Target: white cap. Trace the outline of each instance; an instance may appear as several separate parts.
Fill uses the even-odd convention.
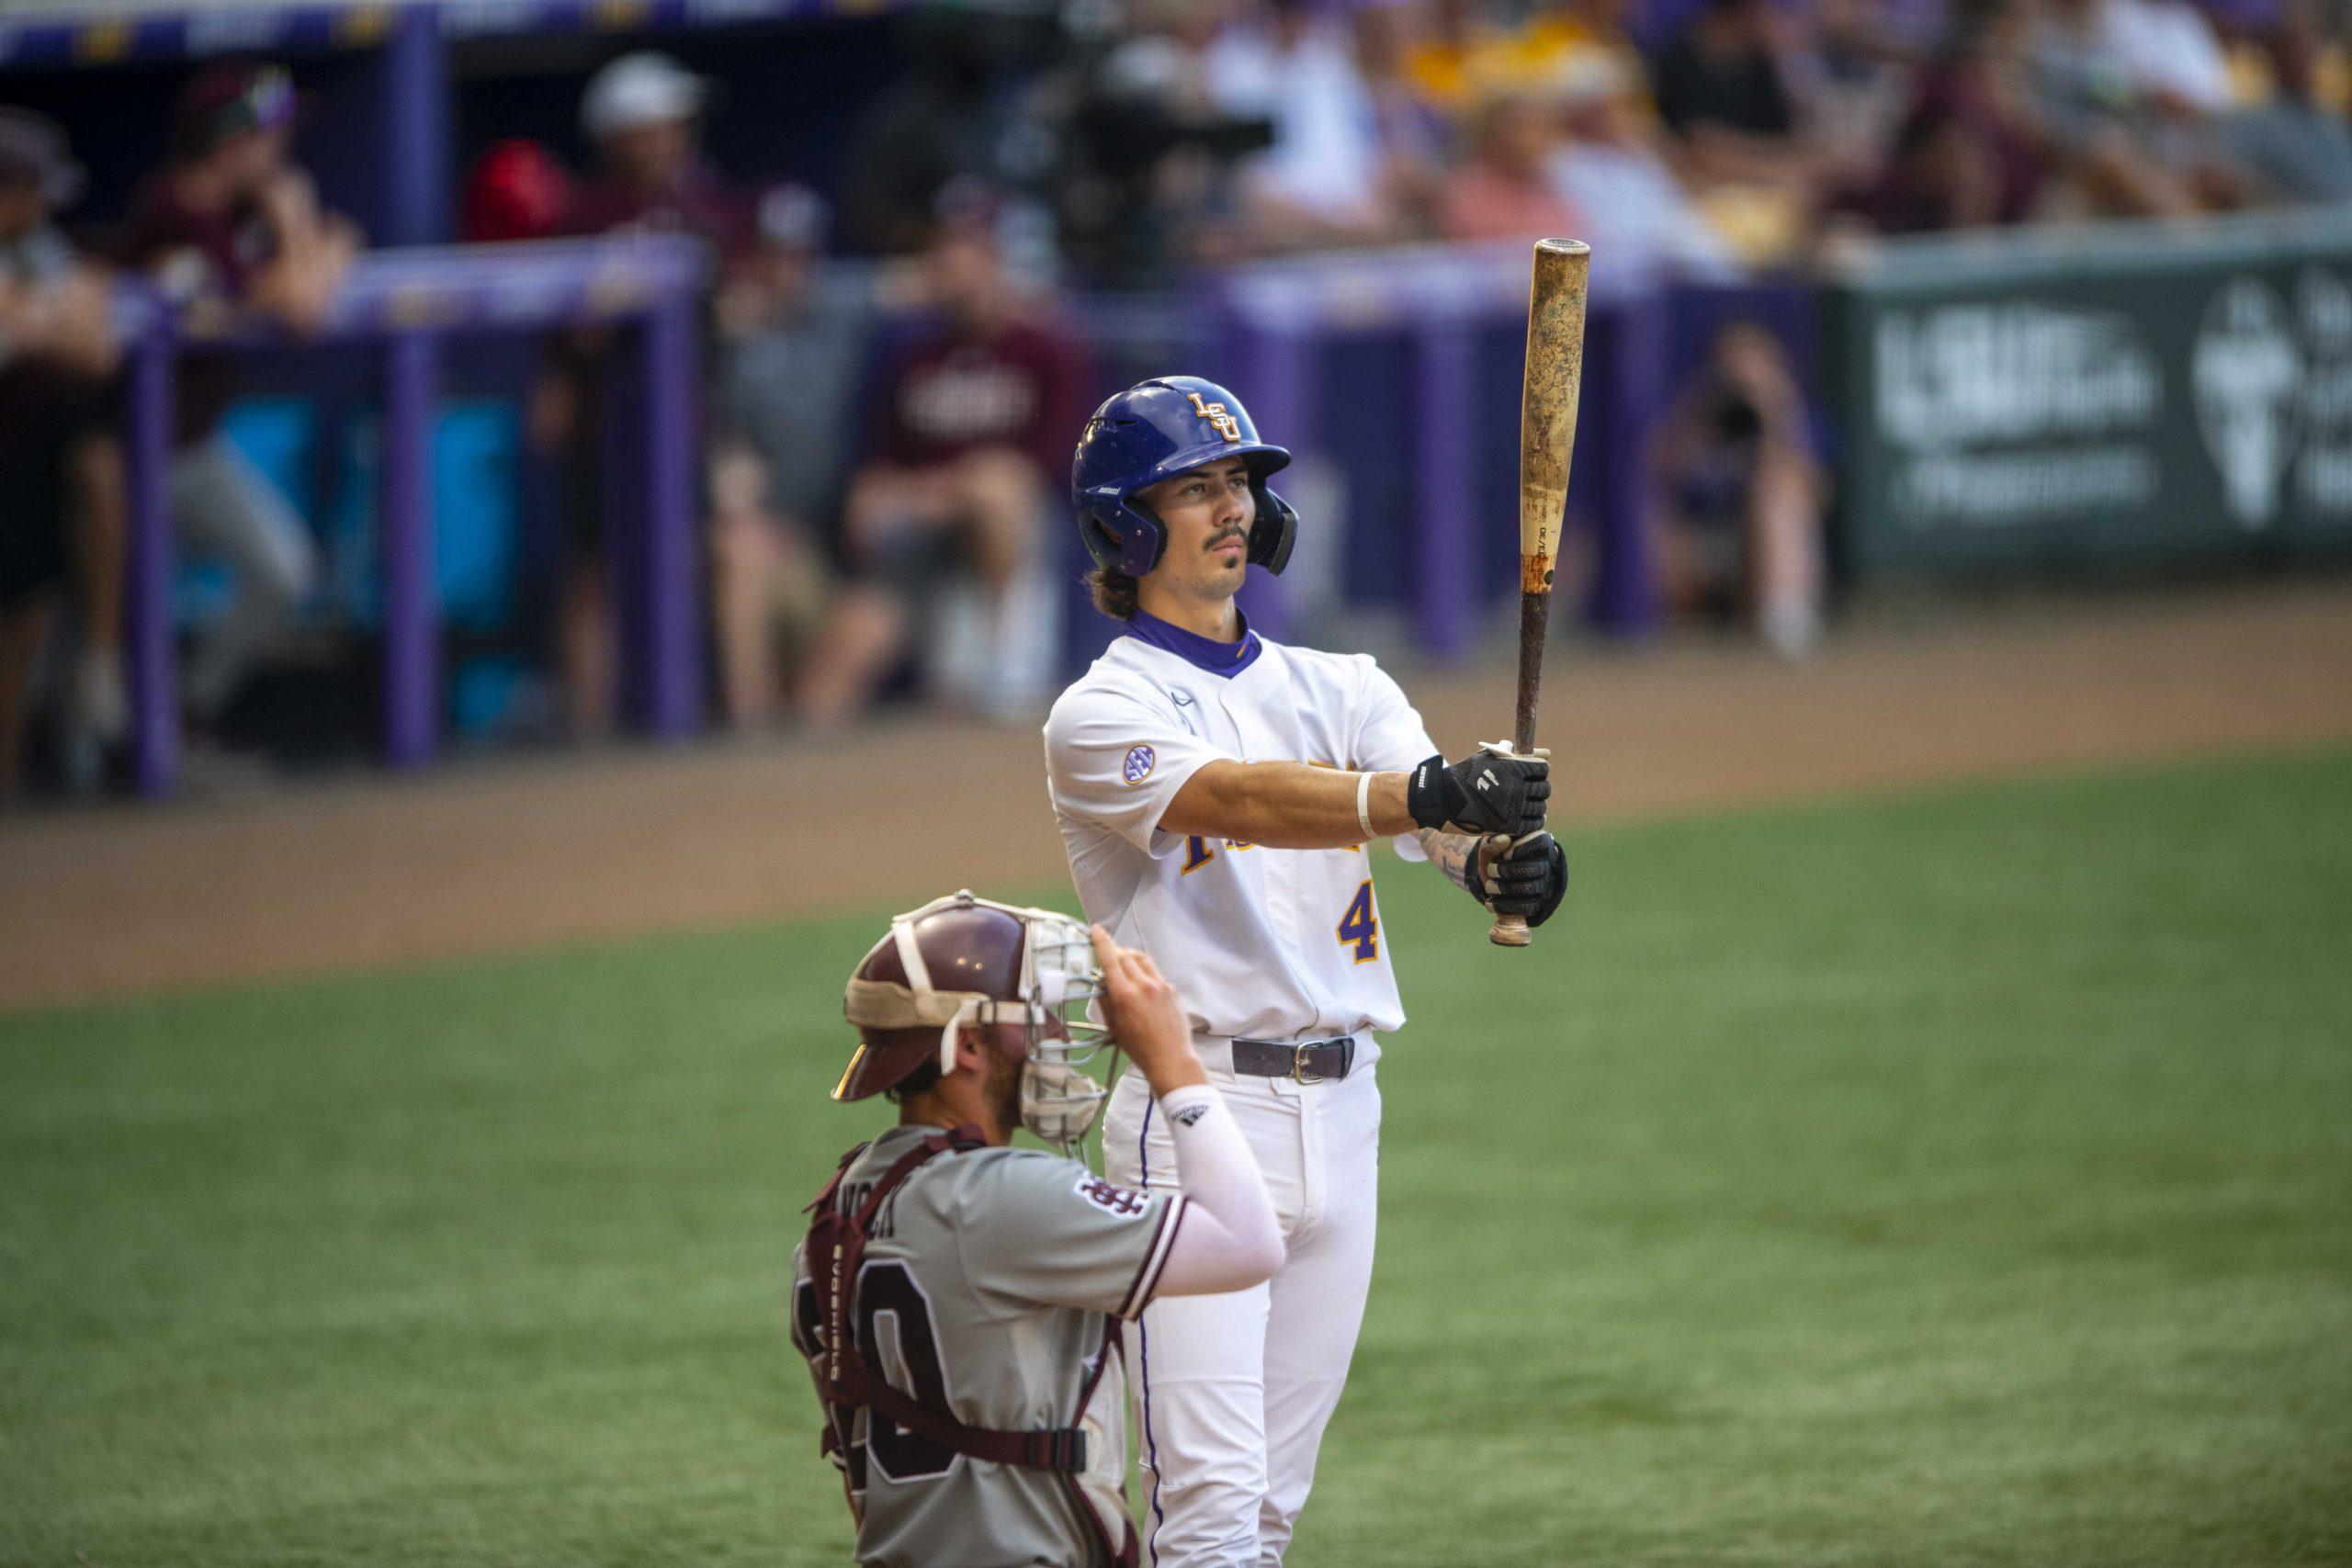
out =
[[[589,83],[582,98],[582,123],[590,139],[600,140],[640,127],[694,118],[702,110],[709,96],[709,84],[664,53],[646,50],[620,56],[599,70]]]
[[[1632,85],[1622,63],[1609,53],[1596,50],[1579,51],[1554,77],[1550,85],[1558,102],[1570,108],[1616,100],[1630,89]]]

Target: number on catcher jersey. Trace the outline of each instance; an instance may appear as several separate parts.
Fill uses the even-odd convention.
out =
[[[860,1268],[855,1295],[857,1345],[867,1364],[888,1383],[933,1409],[949,1409],[949,1392],[929,1297],[903,1261],[869,1260]],[[904,1483],[935,1479],[948,1473],[958,1456],[953,1449],[899,1427],[879,1413],[871,1413],[861,1440],[851,1431],[838,1431],[854,1489],[864,1491],[869,1458],[892,1482]],[[825,1351],[814,1281],[805,1281],[794,1292],[804,1335],[820,1357]]]
[[[1125,1439],[1107,1315],[1136,1316],[1149,1300],[1182,1223],[1182,1196],[1109,1184],[1077,1163],[1040,1152],[1000,1147],[939,1155],[905,1179],[876,1215],[850,1306],[851,1331],[871,1372],[922,1404],[978,1427],[1010,1431],[1077,1426],[1088,1433],[1088,1470],[1075,1475],[965,1461],[956,1450],[899,1426],[871,1408],[834,1411],[834,1452],[859,1515],[860,1556],[870,1561],[1102,1562],[1124,1529]],[[792,1258],[792,1337],[820,1390],[825,1379],[823,1288],[803,1242]],[[834,1202],[845,1212],[926,1134],[910,1124],[886,1131],[842,1171]]]

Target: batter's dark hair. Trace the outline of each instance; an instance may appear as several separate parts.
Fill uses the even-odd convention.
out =
[[[1086,577],[1095,607],[1105,615],[1120,621],[1132,620],[1139,612],[1139,579],[1104,568],[1098,568]]]

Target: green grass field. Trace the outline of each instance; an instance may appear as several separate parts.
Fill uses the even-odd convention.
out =
[[[1522,955],[1488,949],[1469,903],[1417,868],[1385,866],[1380,898],[1415,1021],[1385,1056],[1385,1235],[1365,1337],[1292,1562],[1299,1565],[2255,1563],[2352,1562],[2352,751],[1994,786],[1581,835],[1570,911]],[[847,1516],[815,1448],[814,1399],[784,1339],[782,1271],[801,1201],[879,1112],[823,1099],[843,1055],[838,983],[876,929],[868,917],[0,1018],[0,1563],[828,1564],[847,1561]]]

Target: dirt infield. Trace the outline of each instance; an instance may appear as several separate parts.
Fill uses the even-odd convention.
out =
[[[1063,873],[1034,731],[909,721],[854,737],[454,766],[420,780],[359,779],[231,801],[0,818],[0,1008],[718,923],[1057,878]],[[1841,634],[1815,662],[1791,667],[1735,646],[1679,644],[1636,654],[1566,649],[1547,674],[1546,739],[1563,762],[1562,818],[1577,824],[2024,770],[2352,739],[2352,582],[2322,581],[1938,613],[1901,626],[1883,615]],[[1441,743],[1453,750],[1502,729],[1510,705],[1507,673],[1405,675]]]

